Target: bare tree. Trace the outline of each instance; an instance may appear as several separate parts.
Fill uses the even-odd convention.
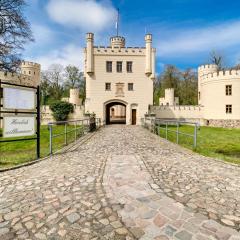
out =
[[[224,58],[222,54],[215,52],[217,51],[212,51],[210,54],[210,59],[211,63],[216,65],[218,66],[218,70],[222,70],[224,68],[223,64]]]
[[[58,100],[60,100],[63,94],[63,89],[64,73],[64,69],[62,65],[58,64],[52,64],[47,71],[43,71],[42,74],[42,78],[43,82],[47,83],[50,85],[49,90],[49,92],[51,99]]]
[[[16,71],[19,65],[20,61],[20,52],[23,48],[25,43],[29,41],[33,41],[32,33],[29,24],[26,20],[23,15],[22,10],[25,4],[25,0],[0,0],[0,70],[7,71]]]

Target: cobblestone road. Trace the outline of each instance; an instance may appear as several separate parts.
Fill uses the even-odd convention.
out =
[[[139,127],[125,126],[116,125],[103,128],[84,144],[78,144],[68,152],[48,159],[34,165],[11,171],[0,173],[0,239],[117,239],[149,239],[162,240],[173,239],[188,240],[192,239],[203,240],[207,239],[230,240],[240,240],[240,168],[197,155],[165,141],[147,131]]]

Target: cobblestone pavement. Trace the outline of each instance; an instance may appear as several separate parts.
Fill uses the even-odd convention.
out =
[[[106,199],[104,190],[102,186],[102,181],[106,160],[109,153],[101,141],[101,135],[105,134],[103,130],[102,133],[95,135],[84,144],[78,146],[67,153],[61,155],[57,155],[34,165],[11,171],[0,173],[0,239],[49,239],[53,240],[58,239],[96,239],[117,239],[115,240],[133,239],[131,233],[125,228],[117,214],[117,210],[122,207],[118,204],[112,204]]]
[[[191,239],[203,240],[207,239],[230,240],[240,240],[240,168],[197,155],[163,140],[140,127],[117,125],[103,128],[84,144],[79,144],[70,151],[61,155],[57,155],[34,165],[11,171],[0,173],[0,239],[117,239],[151,239],[160,240],[175,239],[186,240]]]

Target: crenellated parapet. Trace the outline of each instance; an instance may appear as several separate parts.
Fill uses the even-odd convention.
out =
[[[204,64],[206,65],[202,65],[198,67],[198,71],[205,71],[214,70],[214,71],[219,67],[215,64]]]
[[[38,68],[42,67],[41,66],[41,65],[37,63],[29,61],[22,61],[21,66],[28,66]]]
[[[19,84],[27,86],[35,86],[33,79],[31,76],[22,74],[20,73],[1,72],[0,73],[0,77],[1,81],[6,82],[14,83],[15,84]]]
[[[113,36],[115,37],[111,37],[110,40],[110,44],[112,48],[116,47],[120,48],[124,48],[125,46],[125,38],[120,36]]]
[[[194,105],[178,105],[166,106],[168,105],[163,106],[159,105],[160,106],[151,106],[151,110],[155,111],[156,110],[164,110],[171,111],[175,110],[182,111],[200,111],[202,110],[202,106]]]
[[[144,56],[145,54],[145,49],[143,46],[142,48],[138,47],[128,47],[124,48],[114,47],[113,48],[111,47],[95,46],[94,49],[94,55],[124,55],[128,56],[132,54],[132,55],[136,56],[134,55]],[[86,53],[86,48],[85,51]]]
[[[215,81],[235,79],[240,81],[240,70],[223,70],[225,71],[220,71],[212,73],[209,73],[203,76],[202,77],[202,83],[211,81]]]

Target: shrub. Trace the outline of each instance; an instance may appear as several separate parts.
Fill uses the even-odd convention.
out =
[[[62,101],[58,101],[56,102],[55,102],[50,105],[50,109],[52,110],[54,119],[57,121],[66,121],[68,117],[69,113],[73,113],[74,109],[73,105],[70,103]]]

